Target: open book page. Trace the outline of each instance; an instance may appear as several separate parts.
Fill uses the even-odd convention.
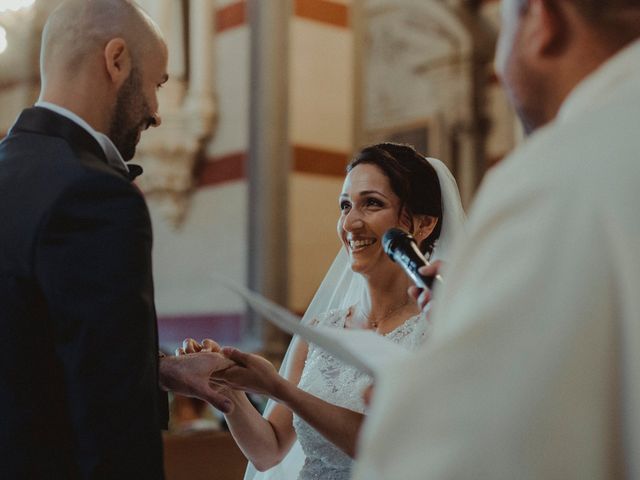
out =
[[[337,358],[372,376],[376,375],[383,366],[409,356],[411,352],[371,330],[351,329],[341,329],[319,326],[310,326],[302,324],[298,316],[258,294],[240,285],[225,280],[221,281],[229,288],[241,295],[248,305],[281,329],[291,334],[300,336],[306,341],[314,344],[329,352]]]

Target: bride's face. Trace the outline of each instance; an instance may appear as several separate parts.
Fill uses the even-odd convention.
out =
[[[395,266],[383,250],[382,238],[387,229],[399,226],[406,229],[407,225],[401,225],[399,220],[400,200],[391,188],[388,178],[377,166],[370,164],[359,164],[348,173],[344,182],[342,192],[339,198],[340,215],[337,227],[338,234],[350,258],[352,270],[361,274],[370,275],[376,272],[382,273]]]

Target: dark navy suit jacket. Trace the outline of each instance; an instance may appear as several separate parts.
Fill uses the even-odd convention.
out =
[[[145,200],[129,179],[108,166],[102,149],[91,135],[69,119],[43,108],[25,109],[0,146],[0,477],[10,479],[90,479],[163,478],[160,428],[167,410],[158,394],[157,333],[151,265],[152,230]]]

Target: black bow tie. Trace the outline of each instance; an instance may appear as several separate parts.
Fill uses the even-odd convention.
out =
[[[136,164],[128,164],[129,171],[127,175],[130,181],[134,181],[137,177],[143,173],[143,168],[140,166]]]

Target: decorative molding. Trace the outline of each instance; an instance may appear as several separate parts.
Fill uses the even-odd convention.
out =
[[[150,206],[158,211],[176,228],[180,226],[188,210],[191,194],[197,185],[195,171],[207,144],[214,132],[217,107],[214,96],[213,60],[215,55],[214,46],[214,34],[210,19],[213,15],[213,3],[209,0],[190,0],[189,18],[184,18],[186,12],[179,1],[164,0],[156,5],[161,30],[165,32],[169,50],[177,53],[170,57],[169,72],[171,79],[162,91],[163,127],[144,133],[135,160],[147,171],[136,182],[145,194]]]
[[[294,7],[294,12],[296,16],[343,28],[349,28],[349,9],[346,5],[326,0],[295,0]]]
[[[342,178],[345,174],[345,169],[350,157],[348,153],[314,147],[299,145],[293,145],[292,172],[337,177]],[[209,187],[229,182],[246,180],[246,167],[247,156],[246,152],[235,152],[221,156],[210,157],[200,163],[196,171],[197,183],[197,188]]]
[[[293,147],[293,171],[300,173],[306,173],[329,176],[344,177],[345,173],[345,168],[349,160],[349,156],[347,153],[334,151],[312,147],[297,145]]]
[[[296,17],[302,18],[341,28],[350,28],[350,11],[348,6],[343,4],[327,0],[295,0],[293,11]],[[238,27],[246,26],[248,22],[246,0],[241,0],[225,6],[217,10],[214,17],[215,29],[216,33],[222,33]]]
[[[486,114],[484,102],[488,77],[486,73],[489,44],[486,31],[479,27],[480,21],[468,3],[461,0],[364,0],[360,8],[361,12],[356,30],[356,42],[361,51],[356,73],[357,106],[355,132],[357,146],[389,140],[395,137],[406,138],[417,135],[424,130],[426,154],[440,158],[448,165],[456,177],[464,204],[469,205],[485,169]]]
[[[243,0],[230,4],[217,10],[215,14],[215,29],[216,33],[221,33],[227,30],[246,25],[247,23],[247,9],[245,0]]]
[[[198,173],[198,187],[206,187],[228,182],[242,180],[246,179],[246,172],[245,168],[247,156],[245,152],[238,152],[219,157],[210,158],[203,162]]]

